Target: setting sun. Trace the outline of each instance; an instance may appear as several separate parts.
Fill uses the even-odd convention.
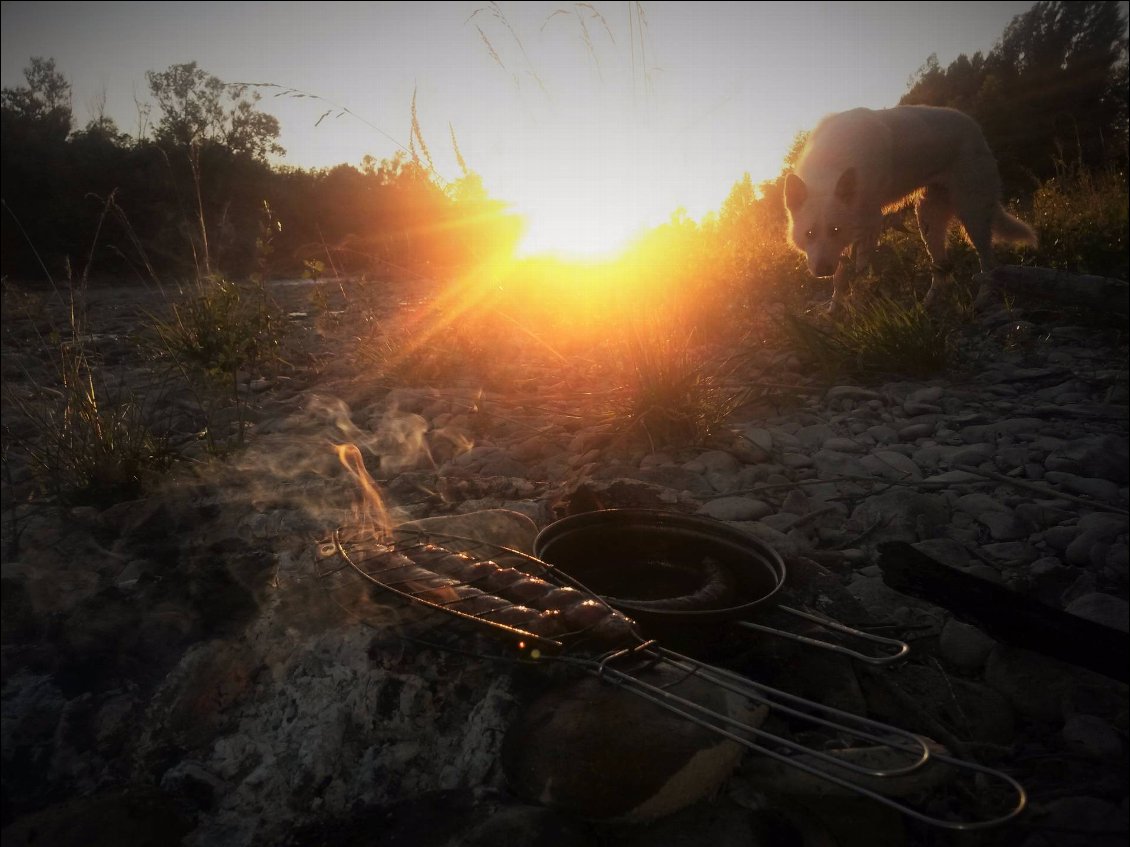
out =
[[[646,213],[634,202],[614,202],[614,198],[597,194],[591,196],[570,196],[548,197],[533,201],[526,213],[526,230],[517,250],[521,256],[549,254],[563,259],[582,260],[608,259],[621,252],[644,224]]]
[[[558,103],[553,115],[543,115],[523,138],[523,143],[513,145],[506,170],[492,183],[492,190],[512,203],[511,209],[525,218],[525,233],[517,249],[520,257],[547,254],[564,259],[588,261],[612,258],[623,251],[639,233],[664,222],[682,202],[676,178],[678,151],[664,146],[661,134],[649,134],[647,121],[627,121],[617,127],[611,116],[613,98],[608,96],[598,109],[588,109],[581,103]],[[619,102],[621,115],[633,113],[634,105],[630,99]]]

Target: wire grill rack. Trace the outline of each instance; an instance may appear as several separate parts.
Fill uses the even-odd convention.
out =
[[[363,528],[341,528],[317,547],[318,576],[326,580],[357,580],[402,609],[394,624],[411,640],[441,649],[528,664],[572,667],[643,699],[753,751],[885,805],[924,823],[949,830],[974,830],[997,826],[1018,817],[1027,804],[1026,791],[1005,772],[949,756],[922,736],[801,697],[667,649],[641,635],[634,623],[558,568],[521,551],[464,536],[402,531],[383,537]],[[659,667],[706,682],[786,719],[792,725],[802,723],[856,742],[887,748],[883,767],[869,767],[763,729],[760,722],[743,721],[676,694],[671,685],[656,685],[645,679],[645,670]],[[931,764],[943,764],[978,782],[981,796],[1002,796],[1001,810],[973,820],[937,817],[881,792],[873,781],[905,776]],[[502,654],[485,651],[482,641],[502,646]]]

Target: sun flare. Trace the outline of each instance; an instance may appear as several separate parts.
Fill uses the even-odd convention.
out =
[[[603,261],[619,255],[637,235],[665,221],[680,203],[672,169],[672,152],[663,148],[659,139],[649,135],[627,110],[612,116],[607,103],[599,110],[559,105],[560,109],[536,127],[530,127],[510,149],[508,167],[491,190],[512,203],[512,210],[525,217],[525,233],[518,247],[518,257],[550,255],[560,259],[579,261]]]
[[[526,229],[517,251],[520,257],[547,255],[566,260],[589,261],[610,259],[622,252],[634,237],[645,225],[644,213],[630,204],[609,202],[606,198],[592,200],[579,196],[538,199],[535,207],[526,212]]]

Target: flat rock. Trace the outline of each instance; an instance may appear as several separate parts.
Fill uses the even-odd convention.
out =
[[[1083,595],[1071,601],[1066,608],[1067,612],[1121,632],[1130,632],[1130,605],[1124,600],[1105,593],[1093,592]]]
[[[983,667],[996,642],[979,628],[952,618],[947,621],[942,630],[939,643],[939,650],[944,659],[965,670],[977,670]]]
[[[749,497],[737,496],[727,496],[713,499],[705,503],[699,508],[698,513],[724,521],[756,521],[773,513],[773,507],[760,500]]]
[[[678,811],[713,793],[736,768],[745,748],[617,687],[592,677],[563,682],[529,705],[508,731],[503,745],[502,760],[510,787],[521,797],[589,819],[646,822]],[[738,697],[663,666],[640,675],[671,693],[758,727],[765,718],[765,707],[751,709]]]

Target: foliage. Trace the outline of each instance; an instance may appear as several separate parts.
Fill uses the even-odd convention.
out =
[[[199,282],[193,295],[172,306],[172,317],[168,319],[154,318],[152,324],[162,351],[195,370],[212,375],[230,375],[262,361],[276,345],[279,325],[262,288],[253,289],[250,296],[235,285],[225,280]]]
[[[18,256],[36,274],[41,273],[41,257],[54,258],[66,243],[75,207],[81,203],[80,197],[71,197],[67,203],[59,202],[67,192],[67,137],[71,129],[70,85],[55,68],[54,61],[36,57],[24,72],[27,85],[0,91],[0,164],[5,204],[16,211],[22,223],[17,225],[9,215],[2,222],[2,259],[6,275],[10,257]],[[38,257],[29,251],[21,227],[31,227],[40,253]],[[53,271],[62,276],[63,262],[51,262]]]
[[[1123,4],[1109,0],[1074,2],[1042,0],[1012,22],[989,55],[960,56],[944,70],[933,55],[921,69],[901,103],[950,106],[969,113],[980,122],[999,161],[1007,192],[1027,194],[1034,180],[1055,176],[1055,162],[1066,154],[1092,169],[1108,164],[1125,168],[1128,136],[1127,39]]]
[[[150,89],[162,112],[162,117],[155,130],[156,141],[173,149],[187,150],[213,144],[225,147],[233,153],[247,155],[255,159],[265,159],[269,153],[279,155],[285,152],[276,142],[280,130],[277,118],[254,108],[261,96],[246,85],[229,85],[199,68],[195,62],[171,66],[163,72],[150,71],[146,74]]]
[[[5,141],[17,142],[58,143],[65,141],[72,124],[70,83],[56,70],[54,60],[33,57],[24,72],[26,87],[4,89],[0,95],[0,106],[3,110],[6,135]]]
[[[1060,174],[1042,184],[1033,197],[1033,222],[1041,236],[1038,257],[1040,265],[1082,273],[1095,274],[1128,279],[1128,246],[1130,200],[1125,173],[1109,167],[1095,172],[1076,166],[1062,168]]]
[[[85,255],[105,197],[114,194],[122,214],[102,231],[93,266],[95,276],[196,277],[301,276],[310,260],[322,261],[335,272],[420,278],[461,272],[472,265],[512,251],[520,232],[520,220],[486,194],[480,177],[468,168],[455,182],[445,184],[423,163],[400,153],[380,162],[368,156],[360,168],[349,165],[310,171],[271,166],[267,157],[279,153],[277,119],[258,109],[259,95],[246,86],[226,84],[188,62],[148,76],[159,114],[148,138],[144,120],[136,138],[125,135],[104,115],[73,133],[68,84],[50,60],[34,59],[25,73],[28,85],[2,91],[4,203],[25,223],[25,235],[9,216],[3,219],[2,273],[16,278],[42,278],[44,272],[64,277],[66,267]],[[268,204],[288,247],[276,250],[265,267],[259,247],[263,202]],[[414,123],[414,145],[427,151],[418,121]]]

